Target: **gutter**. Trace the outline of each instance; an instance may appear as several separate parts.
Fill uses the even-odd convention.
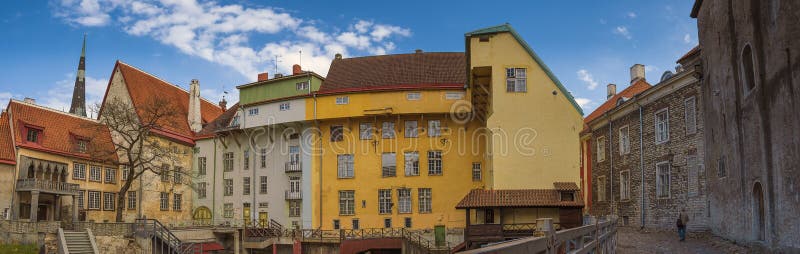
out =
[[[610,173],[610,190],[611,195],[610,199],[611,203],[611,214],[613,215],[615,214],[614,203],[613,189],[614,189],[613,181],[614,177],[614,173],[613,154],[614,154],[613,147],[613,135],[612,137],[613,131],[612,120],[609,113],[605,113],[606,117],[608,121],[609,132],[607,140],[608,142],[608,147],[607,151],[609,155]]]
[[[319,215],[319,221],[318,228],[321,229],[323,224],[323,216],[322,196],[323,192],[322,185],[323,187],[322,161],[323,155],[319,154],[318,164],[318,169],[319,185],[318,189],[319,193],[318,203]],[[315,128],[319,131],[320,136],[322,132],[319,129],[319,122],[317,118],[317,94],[314,92],[312,98],[314,103],[313,120]],[[322,146],[322,142],[320,137],[320,146]],[[320,152],[321,154],[321,149]]]
[[[643,147],[643,107],[637,100],[636,103],[639,107],[639,140],[640,168],[641,176],[640,189],[641,193],[640,194],[640,211],[641,229],[645,228],[645,193],[644,191],[645,187],[644,170]]]

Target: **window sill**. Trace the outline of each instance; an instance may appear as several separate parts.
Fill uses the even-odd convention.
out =
[[[425,212],[421,211],[417,213],[422,214],[430,214],[433,212],[431,211],[423,211]]]
[[[339,216],[355,216],[355,214],[339,214]]]

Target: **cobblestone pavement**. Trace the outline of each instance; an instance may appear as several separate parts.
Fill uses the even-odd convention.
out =
[[[698,233],[689,231],[685,242],[680,242],[678,236],[677,231],[640,230],[638,228],[624,227],[618,228],[617,241],[617,251],[622,254],[633,253],[650,253],[661,254],[684,253],[722,254],[735,253],[750,253],[748,248],[734,244],[719,237],[714,236],[706,232]]]

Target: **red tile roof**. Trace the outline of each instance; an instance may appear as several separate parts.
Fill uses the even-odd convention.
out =
[[[215,133],[220,130],[225,129],[223,128],[228,127],[231,120],[235,115],[239,107],[239,103],[237,103],[227,110],[221,115],[216,119],[209,123],[205,125],[201,131],[197,133],[196,138],[198,139],[209,138],[214,137]]]
[[[150,98],[157,97],[164,98],[172,103],[172,107],[177,111],[177,117],[174,119],[165,119],[161,126],[166,135],[179,135],[186,139],[191,139],[195,136],[191,130],[188,121],[189,92],[177,86],[171,84],[153,75],[120,61],[116,62],[115,71],[118,67],[127,87],[128,92],[135,107],[140,107]],[[204,99],[201,102],[201,118],[203,123],[211,122],[224,112],[221,107]],[[111,74],[116,75],[116,71]],[[112,76],[109,80],[114,80]]]
[[[576,183],[572,182],[554,182],[554,187],[556,190],[563,191],[576,191],[580,190],[580,189]]]
[[[681,62],[685,59],[699,52],[700,50],[700,46],[698,45],[696,46],[686,53],[675,62]]]
[[[322,94],[331,93],[341,93],[361,91],[411,90],[441,88],[463,88],[466,82],[466,58],[463,52],[435,52],[431,53],[419,53],[373,56],[339,59],[333,59],[328,74],[318,93]]]
[[[643,79],[640,79],[622,91],[618,93],[601,105],[590,114],[584,119],[584,123],[588,123],[587,124],[601,116],[610,110],[616,107],[618,100],[624,97],[629,99],[642,92],[648,89],[652,86]]]
[[[575,192],[574,196],[574,201],[561,201],[560,192],[554,189],[526,189],[504,190],[492,190],[472,189],[470,193],[461,200],[456,206],[457,209],[472,208],[505,207],[583,207],[584,205],[581,196],[579,192]]]
[[[5,112],[0,113],[0,164],[15,164],[16,158],[9,121],[8,113],[4,111]]]
[[[13,126],[15,145],[19,147],[67,156],[106,162],[116,162],[117,158],[109,130],[95,120],[77,116],[64,112],[18,101],[12,100],[9,104],[8,110]],[[42,132],[39,142],[35,143],[26,141],[27,127],[39,128]],[[82,153],[75,150],[75,138],[87,138],[89,143],[88,153]]]

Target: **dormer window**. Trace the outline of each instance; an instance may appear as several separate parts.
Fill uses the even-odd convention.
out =
[[[575,196],[573,191],[562,191],[560,192],[561,196],[561,201],[575,201]]]
[[[230,121],[230,126],[238,126],[239,124],[239,116],[234,116],[231,122]]]
[[[86,153],[87,151],[88,144],[88,140],[82,139],[76,139],[76,151],[79,153]]]
[[[41,138],[42,131],[43,130],[39,129],[28,127],[27,130],[26,137],[26,141],[28,142],[39,143]]]

